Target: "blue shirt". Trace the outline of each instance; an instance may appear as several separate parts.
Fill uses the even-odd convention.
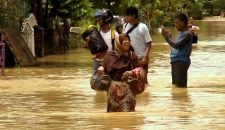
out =
[[[166,41],[172,46],[171,55],[170,53],[171,63],[172,63],[176,61],[183,61],[190,64],[191,62],[190,57],[192,50],[192,37],[193,37],[191,32],[189,30],[185,30],[185,31],[180,32],[175,42],[170,39],[172,38],[166,38]]]

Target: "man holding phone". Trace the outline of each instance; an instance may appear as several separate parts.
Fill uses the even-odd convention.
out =
[[[172,48],[170,56],[171,60],[172,74],[172,84],[178,87],[187,87],[187,82],[188,70],[191,63],[190,57],[192,50],[192,36],[193,38],[191,31],[189,31],[188,24],[188,18],[186,14],[182,13],[176,15],[175,21],[175,25],[178,31],[180,31],[176,40],[177,41],[172,40],[170,31],[164,27],[161,32],[163,36],[167,42]]]

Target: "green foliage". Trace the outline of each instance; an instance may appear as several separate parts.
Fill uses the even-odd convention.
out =
[[[202,19],[204,15],[203,12],[205,12],[203,8],[203,3],[198,2],[200,3],[196,2],[194,3],[190,6],[189,12],[188,10],[188,14],[196,19]]]
[[[70,17],[73,21],[75,24],[80,22],[80,20],[85,20],[89,18],[92,14],[93,12],[92,7],[92,3],[88,0],[55,0],[50,0],[49,10],[49,14],[55,16],[57,15],[58,16],[62,18],[65,18]]]
[[[9,27],[14,28],[14,30],[20,31],[20,28],[24,18],[28,16],[28,10],[29,6],[26,0],[0,0],[0,27]]]
[[[215,11],[221,12],[219,11],[225,11],[225,0],[215,0],[214,5]]]

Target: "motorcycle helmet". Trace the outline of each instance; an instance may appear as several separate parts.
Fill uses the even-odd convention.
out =
[[[113,12],[112,14],[111,10],[107,9],[103,9],[101,10],[97,10],[94,14],[94,18],[103,20],[104,23],[112,23],[113,21]]]

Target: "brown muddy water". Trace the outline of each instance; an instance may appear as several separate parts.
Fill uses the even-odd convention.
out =
[[[146,90],[143,94],[138,95],[137,100],[136,112],[128,113],[106,113],[106,92],[96,92],[89,87],[89,79],[92,73],[91,66],[91,56],[88,50],[82,49],[76,49],[65,55],[49,56],[39,59],[40,66],[28,68],[6,68],[4,76],[0,78],[0,129],[31,130],[112,130],[184,130],[182,129],[191,130],[225,130],[225,35],[225,22],[198,22],[201,29],[199,35],[200,41],[198,45],[193,47],[192,62],[189,72],[189,86],[187,89],[171,88],[171,82],[169,58],[169,46],[165,43],[160,35],[155,34],[153,37],[154,41],[151,54],[151,59],[148,78],[150,83]]]

